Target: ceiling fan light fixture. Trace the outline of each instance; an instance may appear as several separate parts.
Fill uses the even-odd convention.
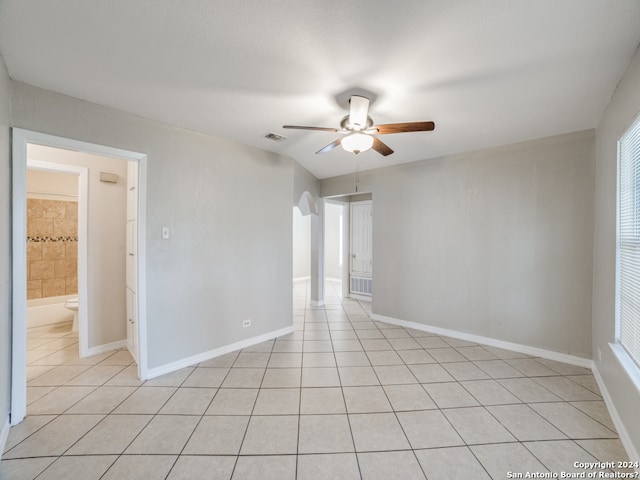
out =
[[[342,139],[340,144],[345,151],[351,152],[357,154],[365,151],[370,149],[374,142],[374,138],[370,135],[365,134],[361,133],[352,133],[342,138]]]

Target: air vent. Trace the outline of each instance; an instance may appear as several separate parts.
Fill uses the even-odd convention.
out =
[[[370,296],[372,295],[372,278],[350,276],[350,293],[360,294]]]
[[[283,136],[272,132],[270,132],[265,135],[264,134],[264,138],[274,141],[278,142],[281,141],[286,140],[286,137]]]

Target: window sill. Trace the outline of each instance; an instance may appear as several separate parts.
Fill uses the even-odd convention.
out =
[[[635,387],[638,394],[640,394],[640,369],[622,346],[618,344],[610,343],[609,345],[615,356]]]

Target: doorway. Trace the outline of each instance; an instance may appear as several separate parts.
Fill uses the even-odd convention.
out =
[[[35,160],[27,159],[27,190],[26,194],[27,212],[27,329],[56,324],[73,317],[72,331],[78,334],[79,342],[77,352],[81,357],[87,349],[86,322],[86,306],[74,314],[69,308],[79,297],[86,298],[87,272],[87,209],[88,171],[87,167]]]
[[[334,289],[341,283],[342,297],[371,302],[373,293],[373,262],[372,249],[373,217],[372,213],[373,199],[371,193],[365,193],[332,197],[324,199],[324,280],[335,284]]]
[[[135,283],[137,302],[135,309],[137,324],[138,363],[137,368],[139,379],[147,379],[146,336],[145,247],[145,202],[146,155],[138,153],[20,129],[13,129],[12,228],[12,269],[13,273],[12,284],[12,375],[10,424],[14,425],[22,421],[26,414],[26,318],[27,294],[26,244],[26,176],[28,163],[29,147],[47,147],[122,160],[134,165],[138,175],[137,192],[137,220],[135,225],[136,253],[135,263],[138,274]],[[80,300],[78,311],[78,317],[80,340],[80,356],[92,355],[113,349],[122,343],[126,344],[125,340],[104,345],[92,345],[87,326],[88,302]],[[79,241],[78,248],[78,291],[80,298],[87,293],[87,235],[84,235],[85,241],[84,248]],[[84,208],[79,204],[79,218],[85,217],[84,229],[88,228],[86,201]],[[80,177],[80,188],[82,188],[82,177],[88,173],[79,166],[75,173]],[[101,176],[101,180],[108,181],[109,175]],[[79,233],[79,240],[84,236]],[[100,218],[99,211],[96,218]]]

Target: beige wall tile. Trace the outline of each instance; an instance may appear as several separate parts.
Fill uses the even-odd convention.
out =
[[[66,218],[69,219],[77,219],[78,217],[78,206],[77,202],[64,202],[66,211]]]
[[[52,236],[54,233],[54,219],[34,218],[28,218],[27,225],[27,236]]]
[[[78,292],[78,281],[77,277],[69,277],[65,278],[65,293],[66,295],[77,294]]]
[[[65,256],[67,258],[77,258],[78,252],[78,242],[76,241],[70,241],[68,242],[64,242],[65,246],[65,251],[66,249]]]
[[[42,260],[43,244],[42,242],[27,242],[27,262],[33,261]]]
[[[43,218],[43,200],[35,199],[27,199],[27,218]]]
[[[27,300],[33,299],[42,298],[42,280],[27,280]]]
[[[64,242],[42,242],[42,260],[51,260],[64,259],[66,255]]]
[[[33,262],[29,262],[29,272],[28,279],[33,280],[50,279],[55,277],[55,268],[54,261],[35,261]]]
[[[43,297],[47,297],[65,295],[66,289],[65,278],[55,278],[53,279],[47,279],[42,281],[42,291]]]
[[[74,258],[55,260],[55,277],[58,278],[77,277],[77,260]]]
[[[65,202],[49,200],[43,200],[43,218],[66,218],[66,209]]]
[[[53,219],[53,234],[56,236],[77,236],[78,232],[78,227],[76,219]]]

